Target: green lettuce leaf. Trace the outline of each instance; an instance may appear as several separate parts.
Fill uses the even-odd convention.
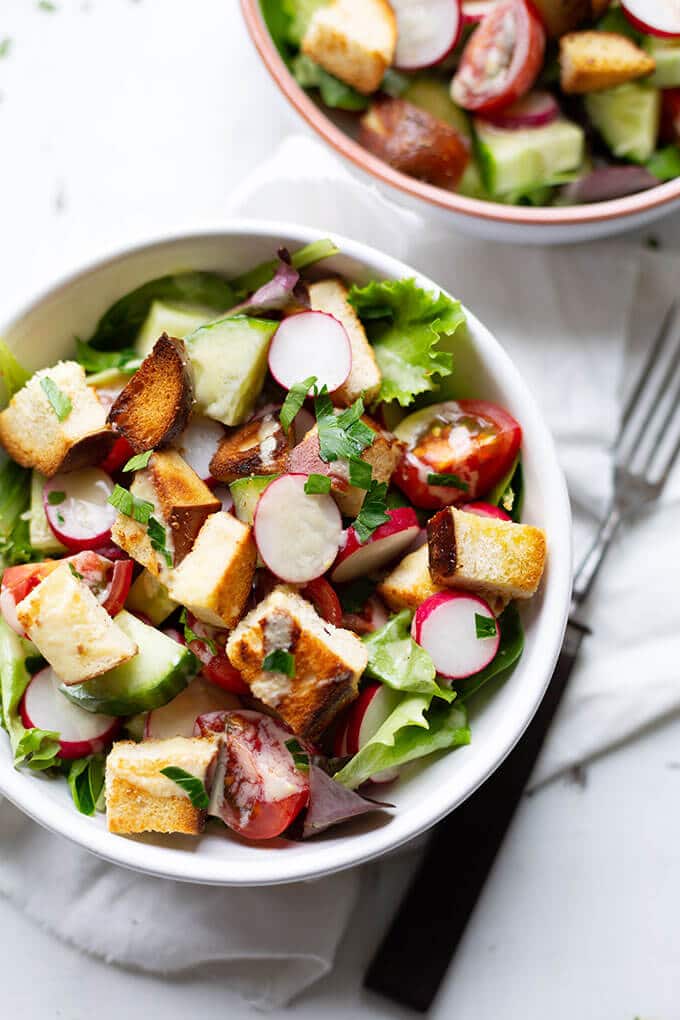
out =
[[[73,801],[79,812],[88,816],[93,816],[95,812],[104,810],[105,755],[97,754],[73,761],[69,764],[67,778]]]
[[[236,303],[233,288],[223,277],[207,272],[186,272],[166,276],[152,280],[124,296],[112,305],[101,318],[94,333],[89,342],[89,346],[101,351],[117,351],[132,347],[136,337],[146,318],[153,302],[158,301],[182,306],[189,305],[205,310],[207,321],[230,309]]]
[[[402,406],[408,406],[417,395],[435,389],[437,383],[434,376],[445,377],[452,373],[452,354],[437,348],[440,337],[453,335],[466,320],[460,304],[442,293],[435,295],[419,287],[413,278],[399,281],[375,281],[362,288],[355,286],[350,291],[349,300],[362,320],[374,349],[383,378],[379,401],[396,401]]]
[[[509,514],[515,523],[520,522],[524,495],[523,474],[520,456],[518,455],[508,472],[490,492],[486,501],[503,509]]]
[[[263,18],[273,42],[282,58],[288,63],[291,54],[290,39],[290,34],[292,27],[292,20],[288,8],[288,0],[260,0],[260,7]]]
[[[322,100],[326,106],[352,112],[364,111],[369,105],[370,101],[369,97],[362,95],[349,85],[340,80],[329,73],[304,53],[299,53],[292,60],[290,66],[293,75],[300,86],[307,89],[312,88],[318,89]]]
[[[31,373],[24,369],[6,343],[0,339],[0,375],[2,379],[4,394],[3,399],[0,403],[0,408],[4,408],[17,391],[21,389],[31,377]]]
[[[657,150],[646,164],[646,168],[650,173],[661,181],[666,181],[674,179],[680,175],[680,150],[677,145],[670,145],[662,149]]]
[[[384,683],[395,690],[438,697],[450,702],[456,698],[456,692],[449,688],[441,687],[436,681],[436,670],[430,655],[411,638],[410,629],[413,614],[406,608],[393,617],[382,627],[362,639],[368,650],[367,676]]]
[[[511,603],[506,608],[498,619],[500,631],[500,640],[499,649],[493,660],[486,668],[462,681],[457,682],[457,690],[460,701],[466,701],[492,678],[506,671],[518,661],[522,654],[524,646],[524,633],[519,614],[515,605]]]
[[[286,39],[292,46],[299,47],[306,32],[312,17],[318,8],[329,5],[330,0],[275,0],[276,4],[288,15],[288,21],[286,32]]]
[[[21,699],[30,680],[30,675],[25,666],[26,653],[22,640],[0,617],[0,704],[2,708],[2,723],[9,736],[15,767],[25,766],[38,771],[50,768],[58,764],[59,736],[56,732],[24,728],[19,712]]]
[[[11,461],[7,461],[0,470],[0,568],[43,558],[31,547],[29,535],[29,522],[24,516],[28,510],[30,501],[31,471],[23,468]]]
[[[358,787],[376,773],[388,768],[397,767],[436,751],[469,743],[470,736],[465,709],[438,701],[431,707],[429,695],[405,695],[394,710],[376,733],[352,759],[334,776],[335,780],[350,788]]]
[[[86,373],[92,373],[96,375],[113,370],[117,370],[123,374],[131,374],[139,367],[140,361],[139,355],[131,347],[113,351],[101,351],[94,348],[88,343],[76,338],[75,343],[76,351],[75,358],[83,367]],[[91,384],[93,380],[88,380]]]

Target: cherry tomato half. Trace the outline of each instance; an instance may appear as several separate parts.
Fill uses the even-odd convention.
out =
[[[465,109],[481,113],[499,109],[509,105],[530,90],[542,67],[546,38],[544,27],[533,9],[523,0],[504,0],[489,12],[474,31],[464,50],[459,68],[453,80],[451,91],[454,101]]]
[[[662,90],[662,107],[660,133],[662,140],[673,143],[680,143],[680,88]]]
[[[127,461],[134,455],[134,451],[126,439],[121,435],[115,442],[106,458],[99,464],[99,468],[108,474],[113,475],[120,471]]]
[[[334,589],[325,578],[317,578],[306,585],[300,592],[302,597],[312,602],[318,614],[325,620],[333,625],[338,627],[342,626],[343,613],[339,599]]]
[[[428,509],[438,509],[455,503],[476,501],[500,481],[510,468],[520,448],[522,436],[521,426],[504,409],[490,402],[478,400],[461,400],[437,404],[409,416],[400,423],[395,433],[408,447],[393,477],[394,482],[400,487],[415,506]],[[431,483],[434,475],[453,475],[466,486]]]
[[[213,627],[200,621],[192,614],[187,615],[187,625],[198,637],[189,644],[190,649],[202,664],[202,674],[210,682],[226,691],[237,695],[247,694],[251,691],[238,670],[233,667],[226,654],[225,647],[228,635],[226,630]]]

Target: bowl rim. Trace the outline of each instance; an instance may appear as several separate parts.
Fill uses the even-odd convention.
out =
[[[570,605],[572,578],[572,536],[569,498],[552,437],[535,401],[514,363],[501,345],[468,308],[464,309],[474,332],[474,344],[495,377],[522,402],[522,422],[542,472],[542,488],[553,522],[550,543],[550,581],[545,589],[544,604],[534,624],[536,632],[532,651],[522,661],[524,685],[512,725],[501,742],[480,744],[475,768],[470,768],[472,781],[453,798],[444,786],[429,792],[424,805],[392,815],[388,823],[367,833],[347,837],[338,844],[317,842],[314,854],[299,856],[273,851],[237,861],[115,836],[78,813],[69,800],[67,807],[41,793],[40,777],[0,766],[0,793],[36,822],[114,864],[158,877],[217,886],[264,886],[314,879],[353,867],[391,852],[432,827],[465,800],[494,772],[520,739],[543,698],[562,644]],[[330,236],[345,255],[391,277],[416,276],[420,285],[441,291],[436,283],[404,263],[361,242],[306,226],[276,221],[230,219],[224,223],[192,231],[168,231],[149,240],[116,247],[89,260],[43,287],[0,327],[0,335],[6,334],[26,315],[94,273],[135,256],[181,245],[246,235],[258,238],[290,238],[301,245]]]
[[[397,171],[372,154],[333,123],[294,79],[280,55],[270,35],[261,12],[259,0],[240,0],[242,11],[250,36],[268,71],[279,89],[308,125],[340,155],[348,159],[359,169],[374,177],[382,184],[392,187],[413,198],[472,219],[514,225],[548,227],[603,223],[637,216],[680,198],[680,178],[659,184],[645,191],[615,199],[596,203],[558,207],[532,207],[512,206],[467,197],[439,188]]]

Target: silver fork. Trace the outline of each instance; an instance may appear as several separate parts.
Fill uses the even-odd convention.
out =
[[[680,304],[676,303],[669,311],[626,403],[614,452],[614,490],[611,505],[594,542],[575,575],[572,608],[561,653],[544,699],[521,740],[493,775],[451,815],[439,825],[419,869],[393,923],[367,972],[365,983],[370,988],[422,1012],[429,1009],[474,908],[534,766],[569,679],[582,641],[590,629],[578,618],[620,522],[654,502],[661,493],[680,450]],[[442,883],[441,874],[455,875],[456,881]],[[422,938],[425,931],[433,937]]]

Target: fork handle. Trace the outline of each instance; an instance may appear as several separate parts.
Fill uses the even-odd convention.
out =
[[[517,808],[569,679],[583,639],[589,629],[570,619],[558,662],[541,704],[522,738],[494,774],[437,828],[428,846],[424,859],[396,916],[365,977],[365,986],[421,1013],[428,1010],[451,961]]]
[[[613,538],[622,519],[622,513],[616,505],[612,504],[607,515],[601,525],[591,547],[578,568],[574,578],[572,598],[575,605],[580,605],[588,596]]]

